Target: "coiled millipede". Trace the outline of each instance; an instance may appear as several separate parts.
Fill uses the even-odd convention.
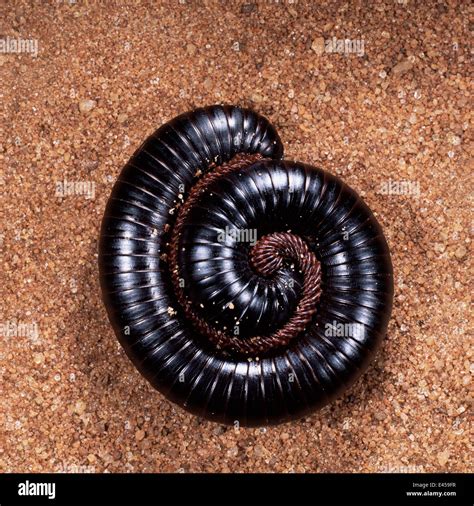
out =
[[[99,262],[103,299],[117,336],[131,360],[152,385],[172,401],[195,414],[222,423],[254,426],[280,423],[301,417],[333,400],[365,370],[387,329],[393,298],[393,277],[389,250],[380,226],[363,200],[337,177],[310,165],[283,160],[283,148],[279,136],[267,119],[248,109],[232,106],[212,106],[185,113],[162,126],[138,148],[119,176],[106,207],[101,230]]]

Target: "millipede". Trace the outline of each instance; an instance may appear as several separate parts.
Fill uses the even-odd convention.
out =
[[[176,404],[194,414],[219,423],[258,426],[282,423],[303,417],[337,398],[366,370],[386,334],[392,308],[393,277],[390,253],[381,226],[359,195],[336,176],[320,168],[284,159],[282,141],[269,120],[252,110],[232,105],[214,105],[183,113],[160,127],[138,148],[120,173],[106,206],[100,232],[99,266],[102,294],[111,324],[127,355],[151,385]]]

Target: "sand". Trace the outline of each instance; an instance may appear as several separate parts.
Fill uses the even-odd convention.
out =
[[[343,1],[319,7],[308,2],[223,3],[180,0],[149,6],[71,2],[2,4],[2,38],[10,37],[9,52],[0,53],[2,80],[1,168],[2,202],[1,243],[3,267],[0,355],[0,471],[155,472],[395,472],[472,471],[470,405],[469,394],[474,365],[469,337],[470,182],[472,134],[469,130],[469,2],[378,2],[369,8]],[[356,385],[334,404],[300,421],[271,428],[237,430],[201,420],[172,405],[146,383],[123,353],[107,320],[98,285],[97,248],[100,220],[114,181],[129,156],[154,129],[181,112],[214,102],[251,106],[271,119],[283,139],[287,158],[315,164],[336,173],[363,196],[383,226],[391,248],[395,272],[395,305],[387,337],[375,363]],[[10,39],[33,39],[26,52],[16,53]],[[347,38],[352,42],[339,54],[337,40]]]

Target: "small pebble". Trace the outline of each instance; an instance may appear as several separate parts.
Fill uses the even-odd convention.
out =
[[[324,53],[325,47],[325,41],[323,37],[318,37],[312,41],[311,48],[316,54],[321,55]]]
[[[75,403],[75,409],[74,407],[75,412],[79,415],[82,415],[85,411],[86,407],[86,403],[84,401],[80,400]]]
[[[34,363],[38,365],[42,364],[44,361],[44,354],[42,353],[35,353],[34,356]]]
[[[79,108],[80,112],[86,114],[96,107],[96,101],[88,99],[84,99],[86,100],[81,100],[79,103]]]
[[[458,247],[457,247],[454,253],[457,259],[462,259],[466,256],[467,252],[467,248],[465,246],[461,245]]]
[[[392,68],[392,73],[395,75],[399,75],[401,76],[413,68],[413,63],[408,59],[404,59],[406,60],[403,60],[397,64]]]
[[[450,457],[450,452],[447,450],[440,452],[437,455],[437,459],[440,465],[441,466],[445,466],[448,461]]]
[[[196,54],[197,48],[194,44],[190,43],[188,45],[187,43],[186,49],[187,53],[191,56],[193,56]]]

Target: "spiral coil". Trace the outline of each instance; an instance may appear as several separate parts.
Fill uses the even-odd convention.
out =
[[[334,399],[362,373],[384,336],[390,315],[393,295],[392,269],[389,251],[383,233],[372,213],[358,195],[335,176],[305,164],[282,161],[283,148],[277,133],[267,119],[252,111],[232,106],[213,106],[186,113],[162,126],[140,146],[120,174],[106,208],[101,230],[99,262],[103,297],[115,332],[130,358],[152,385],[173,401],[196,414],[218,422],[254,425],[279,423],[302,416]]]

